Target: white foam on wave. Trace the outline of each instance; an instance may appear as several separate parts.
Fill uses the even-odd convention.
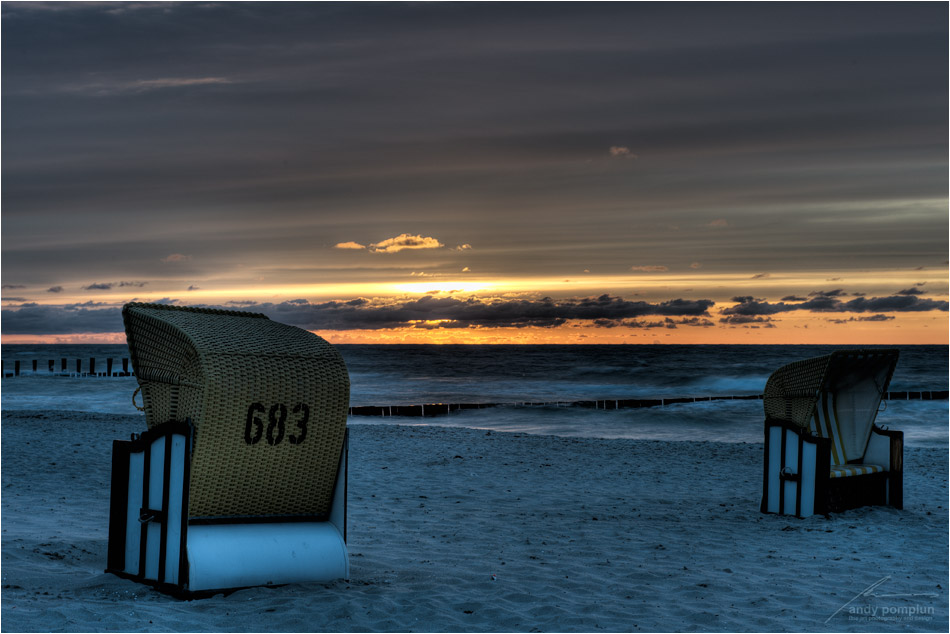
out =
[[[618,438],[742,442],[762,442],[762,401],[731,401],[727,400],[677,404],[659,407],[613,410],[597,410],[578,407],[495,407],[478,410],[464,410],[444,416],[428,418],[350,416],[351,424],[404,424],[458,427],[572,437]],[[141,414],[132,406],[132,395],[138,385],[133,377],[85,378],[46,375],[3,379],[0,406],[4,411],[21,410],[34,411],[65,410],[119,414]],[[878,418],[878,423],[904,432],[907,446],[948,446],[948,401],[889,401]],[[460,384],[448,387],[442,400],[427,386],[418,386],[418,391],[407,394],[368,392],[354,394],[353,404],[387,404],[384,398],[402,396],[391,403],[458,402],[486,400],[478,385],[472,386],[470,394],[458,393]],[[522,400],[584,400],[585,394],[559,395],[550,386],[539,395],[530,390],[539,385],[510,385],[508,397],[511,402]],[[724,378],[722,386],[730,386],[730,378]]]

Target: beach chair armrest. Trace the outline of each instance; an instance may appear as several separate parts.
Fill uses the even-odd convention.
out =
[[[868,464],[874,464],[882,466],[885,471],[902,471],[903,432],[883,429],[875,425],[872,429],[864,456],[861,462]]]
[[[873,425],[867,449],[863,462],[882,465],[888,473],[888,504],[899,509],[903,509],[903,432],[898,430],[889,430]]]

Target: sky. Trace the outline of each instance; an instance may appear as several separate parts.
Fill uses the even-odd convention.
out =
[[[316,332],[336,343],[711,343],[948,344],[948,5],[944,3],[484,3],[2,2],[2,343],[124,342],[120,307],[131,300],[248,310]]]

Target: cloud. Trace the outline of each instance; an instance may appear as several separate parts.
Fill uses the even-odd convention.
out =
[[[2,310],[2,334],[64,334],[120,332],[124,329],[120,308],[90,308],[80,305],[59,306],[34,304],[14,310],[6,309]]]
[[[35,2],[21,2],[15,3],[15,10],[21,11],[61,12],[78,11],[88,12],[97,10],[109,14],[118,14],[140,10],[159,11],[166,13],[173,7],[171,3],[156,3],[147,1],[137,2],[128,2],[94,1],[78,3],[55,1],[37,1]]]
[[[918,288],[914,287],[902,290],[897,292],[897,295],[922,295],[925,293]]]
[[[829,291],[814,291],[808,294],[809,297],[821,297],[830,298],[846,296],[847,294],[844,290],[839,288]]]
[[[750,279],[767,279],[771,277],[771,273],[760,273],[752,276]]]
[[[412,249],[432,249],[445,247],[437,239],[430,237],[424,237],[420,235],[410,235],[405,233],[396,237],[384,240],[378,243],[372,244],[368,248],[375,253],[395,253],[403,250]]]
[[[56,285],[58,286],[54,286],[47,289],[47,292],[54,293],[59,293],[63,292],[64,288],[62,286]]]
[[[665,319],[658,321],[649,321],[629,320],[620,322],[616,322],[609,320],[598,320],[599,323],[594,324],[600,327],[611,327],[622,326],[630,328],[660,328],[675,329],[680,325],[695,327],[711,327],[715,325],[711,320],[699,317],[688,317],[675,320],[667,316]]]
[[[190,260],[192,256],[178,253],[173,253],[161,259],[161,262],[166,264],[182,262]]]
[[[498,298],[490,299],[427,296],[417,300],[362,300],[347,302],[334,301],[316,304],[264,304],[254,307],[275,319],[310,329],[329,329],[334,330],[393,328],[409,326],[417,328],[500,327],[557,327],[576,320],[592,323],[598,320],[618,321],[646,316],[693,317],[706,316],[714,301],[677,299],[653,304],[640,301],[633,302],[608,295],[596,297],[555,300],[548,297],[537,299]]]
[[[105,97],[128,94],[138,94],[162,90],[176,89],[218,85],[224,85],[236,83],[227,77],[210,76],[208,77],[163,77],[151,79],[143,79],[125,80],[121,79],[78,83],[73,83],[50,87],[51,91],[71,93],[96,97]]]
[[[246,300],[231,300],[221,308],[243,307],[264,313],[276,320],[309,329],[330,330],[375,329],[407,327],[421,329],[560,327],[570,323],[606,328],[644,328],[711,327],[715,324],[707,318],[714,301],[678,299],[661,302],[631,301],[606,294],[600,296],[568,299],[503,297],[494,298],[425,296],[419,299],[358,298],[351,300],[316,303],[300,298],[278,303],[262,303]],[[772,328],[774,324],[770,316],[791,311],[873,313],[868,315],[828,320],[834,323],[891,321],[894,317],[885,313],[948,310],[948,302],[907,295],[842,300],[843,291],[837,290],[812,292],[807,300],[791,295],[775,303],[748,296],[733,297],[736,304],[721,311],[720,323],[731,326]],[[101,304],[87,303],[58,306],[27,304],[2,310],[3,334],[72,334],[84,332],[118,332],[122,330],[120,311],[116,308],[98,308]],[[177,299],[163,298],[158,303],[177,303]]]
[[[708,327],[713,324],[706,318],[714,302],[705,299],[695,300],[678,299],[655,303],[626,300],[608,295],[596,297],[560,299],[496,298],[492,299],[426,296],[420,299],[402,300],[357,298],[352,300],[312,303],[302,298],[275,304],[233,300],[218,308],[246,307],[265,314],[278,321],[310,329],[332,330],[375,329],[408,327],[419,329],[447,329],[489,327],[523,328],[528,327],[559,327],[572,322],[584,322],[602,327],[673,328],[680,326]],[[2,334],[64,334],[118,332],[123,330],[121,309],[87,303],[64,305],[27,305],[2,309]],[[164,298],[156,303],[177,303],[176,299]],[[642,320],[646,317],[660,317],[654,320]]]
[[[457,245],[455,249],[455,250],[460,251],[469,250],[473,249],[471,245],[466,243],[467,244]]]
[[[621,322],[623,326],[631,328],[658,328],[677,329],[677,323],[670,318],[665,318],[664,320],[654,321],[636,321],[636,320]]]
[[[724,228],[729,226],[729,222],[724,219],[715,219],[706,224],[705,226],[711,228]]]
[[[466,266],[462,270],[462,272],[470,272],[470,268]]]
[[[693,262],[689,265],[691,269],[698,269],[702,268],[702,264],[699,262]]]
[[[17,284],[4,284],[3,286],[2,284],[2,289],[23,289],[27,287],[25,285]]]
[[[336,249],[351,250],[361,250],[366,249],[366,246],[352,241],[338,243],[332,247]]]
[[[741,325],[755,323],[771,323],[771,318],[767,317],[743,315],[729,315],[720,319],[719,322],[731,325]]]
[[[722,315],[772,315],[784,312],[803,310],[813,312],[852,312],[857,313],[872,312],[876,313],[899,312],[948,311],[949,302],[922,298],[912,295],[899,295],[872,298],[860,297],[847,301],[838,300],[840,293],[836,291],[812,293],[807,301],[783,301],[772,303],[762,300],[757,300],[749,296],[732,298],[737,304],[722,311]]]
[[[645,272],[664,272],[668,271],[668,267],[661,265],[643,265],[641,266],[632,266],[630,270],[634,271]]]
[[[225,77],[166,77],[146,80],[135,80],[124,84],[126,90],[139,91],[207,85],[233,84],[232,80]]]
[[[860,297],[844,303],[848,310],[854,312],[919,312],[935,310],[948,311],[948,302],[929,299],[924,299],[913,296],[899,296],[868,298]]]
[[[186,289],[189,291],[201,290],[200,289],[200,287],[195,285],[191,285]]]
[[[629,147],[623,146],[611,146],[609,150],[610,155],[615,158],[630,159],[635,159],[639,157],[635,154],[631,153]]]
[[[682,325],[705,327],[712,327],[715,325],[711,320],[699,317],[689,317],[680,319],[678,323]]]
[[[84,290],[107,290],[111,289],[114,285],[113,283],[94,283],[89,285],[81,287]]]
[[[853,322],[878,322],[894,320],[896,316],[880,314],[875,314],[875,315],[863,317],[851,317],[847,319],[827,319],[827,321],[837,324],[841,324]]]
[[[141,288],[148,284],[148,282],[138,281],[119,281],[121,282],[95,283],[81,287],[84,290],[108,290],[117,287],[134,287]]]

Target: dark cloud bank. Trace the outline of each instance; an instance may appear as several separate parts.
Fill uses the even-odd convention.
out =
[[[813,312],[883,313],[890,312],[916,312],[937,310],[948,311],[948,302],[944,301],[922,298],[906,290],[892,296],[871,298],[859,297],[846,301],[839,298],[844,295],[843,290],[838,289],[833,291],[812,293],[809,299],[789,297],[775,303],[756,299],[750,296],[739,296],[732,299],[739,304],[721,311],[728,316],[754,316],[773,315],[785,312],[803,310]]]
[[[358,299],[315,303],[300,299],[278,303],[232,302],[216,308],[240,309],[263,313],[278,321],[313,330],[331,330],[380,329],[410,327],[424,329],[559,327],[573,322],[604,328],[675,328],[679,326],[713,327],[709,310],[715,305],[712,300],[675,299],[663,302],[631,301],[605,294],[598,297],[558,299],[489,299],[428,296],[413,300]],[[948,310],[948,302],[907,295],[841,300],[838,291],[816,293],[807,301],[774,303],[745,296],[732,298],[736,305],[722,309],[720,322],[726,325],[774,327],[769,316],[795,310],[824,313],[878,313],[858,320],[888,320],[882,313]],[[97,332],[119,332],[123,330],[120,309],[88,303],[58,306],[30,304],[4,309],[2,313],[2,334],[71,334]],[[170,298],[160,303],[175,303]]]

